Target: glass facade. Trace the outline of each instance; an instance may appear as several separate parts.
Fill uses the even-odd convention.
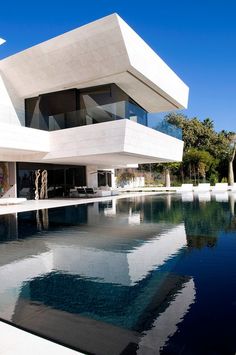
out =
[[[110,186],[110,188],[112,184],[111,177],[112,172],[110,171],[102,170],[98,170],[98,187],[103,186]]]
[[[83,166],[77,166],[49,164],[31,163],[17,163],[17,179],[18,197],[24,197],[28,199],[34,199],[35,195],[35,172],[39,169],[42,171],[46,169],[48,173],[48,198],[59,197],[64,197],[69,196],[69,190],[75,186],[86,186],[86,168]],[[39,188],[40,190],[41,182],[39,178]]]
[[[124,92],[120,88],[114,84],[110,84],[91,88],[81,89],[73,89],[39,95],[38,97],[29,98],[25,100],[25,123],[26,127],[49,131],[64,129],[122,119],[127,119],[151,128],[176,138],[182,140],[182,130],[155,114],[150,114],[135,102]]]
[[[41,95],[37,97],[31,98],[25,100],[25,121],[27,127],[50,131],[75,127],[126,118],[142,124],[147,124],[147,112],[140,107],[134,102],[119,88],[114,84],[90,88],[81,90],[75,89],[68,90]]]

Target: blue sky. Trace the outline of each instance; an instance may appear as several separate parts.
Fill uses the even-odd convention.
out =
[[[0,20],[0,36],[6,39],[7,43],[0,47],[0,59],[94,20],[112,13],[117,12],[163,59],[186,83],[190,87],[189,108],[182,112],[190,117],[196,116],[202,119],[209,117],[214,120],[216,130],[224,129],[236,131],[236,1],[222,0],[175,1],[143,0],[122,0],[116,1],[110,0],[69,0],[65,1],[57,0],[47,0],[33,1],[25,0],[23,1],[5,1],[1,3]]]

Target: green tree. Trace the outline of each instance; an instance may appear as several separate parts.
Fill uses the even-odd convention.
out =
[[[236,152],[236,134],[233,132],[228,132],[223,130],[221,133],[225,140],[226,139],[228,142],[227,158],[228,162],[228,181],[229,185],[233,185],[234,183],[234,175],[233,164]]]
[[[133,180],[136,176],[135,171],[132,169],[118,169],[116,173],[116,180],[118,185],[123,185]]]
[[[207,179],[212,183],[220,181],[228,176],[229,185],[234,183],[233,164],[236,152],[236,134],[233,132],[224,131],[216,132],[214,128],[214,123],[212,119],[208,118],[201,121],[196,117],[190,118],[181,113],[171,113],[166,115],[164,121],[174,125],[182,129],[184,145],[183,163],[173,164],[174,163],[158,164],[148,164],[142,165],[142,169],[149,171],[155,172],[155,171],[163,173],[165,177],[165,183],[168,187],[170,183],[170,176],[175,175],[178,180],[184,182],[184,180],[194,179],[196,183],[199,179]]]
[[[234,137],[234,133],[230,132],[222,131],[218,133],[214,129],[213,121],[209,118],[207,118],[201,122],[198,118],[195,117],[190,119],[185,115],[177,113],[171,113],[166,116],[166,120],[170,123],[175,125],[181,128],[183,133],[184,147],[184,151],[183,162],[185,162],[185,154],[189,152],[189,149],[195,149],[208,152],[214,160],[209,162],[205,167],[209,166],[211,167],[207,170],[215,177],[219,176],[220,180],[227,175],[224,167],[228,166],[229,175],[228,180],[232,182],[233,163],[235,152],[235,145],[232,146],[232,137]],[[198,165],[198,171],[202,167],[203,171],[205,163],[200,162],[200,168]],[[189,170],[187,174],[191,179],[191,170],[188,165]]]
[[[193,177],[195,182],[195,185],[201,179],[206,180],[206,173],[212,169],[214,169],[217,164],[217,160],[208,152],[203,150],[201,150],[194,148],[190,148],[184,155],[183,163],[189,171],[190,179]]]

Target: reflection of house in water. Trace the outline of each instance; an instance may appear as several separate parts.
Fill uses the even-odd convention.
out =
[[[9,214],[5,215],[0,215],[0,243],[3,239],[3,241],[9,240],[12,240],[16,239],[18,234],[17,225],[17,215],[15,214]]]
[[[130,353],[139,346],[140,353],[145,353],[145,349],[152,350],[150,341],[154,336],[162,346],[173,333],[194,299],[195,292],[193,280],[188,277],[172,274],[173,267],[180,259],[186,246],[186,237],[183,223],[177,225],[161,223],[142,223],[142,217],[137,224],[132,219],[132,210],[115,215],[115,211],[120,208],[110,204],[92,204],[76,207],[62,208],[57,215],[54,209],[41,213],[36,217],[41,219],[41,228],[38,233],[35,229],[35,213],[29,212],[18,215],[18,241],[0,245],[0,275],[2,281],[0,285],[0,316],[28,329],[86,351],[100,353],[119,354],[126,349]],[[43,230],[45,214],[49,231]],[[135,220],[138,221],[138,208],[134,209]],[[31,229],[35,237],[28,237]],[[160,328],[165,328],[161,333]]]
[[[178,290],[175,294],[174,298],[170,301],[168,305],[165,309],[154,321],[151,330],[145,331],[139,343],[139,349],[137,352],[138,355],[144,355],[153,351],[153,354],[159,354],[161,349],[163,348],[167,341],[177,330],[177,325],[183,321],[183,317],[187,314],[190,307],[195,301],[195,287],[194,282],[192,278],[183,282],[181,290]]]

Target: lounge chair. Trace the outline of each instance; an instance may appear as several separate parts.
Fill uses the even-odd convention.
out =
[[[94,188],[90,188],[87,187],[86,186],[85,191],[87,197],[97,197],[98,195],[97,196],[97,191],[94,190]]]
[[[111,191],[111,195],[114,196],[120,195],[120,191],[116,189],[112,189]]]
[[[199,185],[193,188],[194,192],[206,192],[210,191],[211,187],[210,188],[210,183],[199,183],[201,184],[197,184]]]
[[[102,197],[111,196],[112,193],[111,190],[100,190],[100,189],[96,191],[96,196],[98,197]]]
[[[235,183],[231,186],[229,186],[229,189],[234,192],[236,192],[236,183]]]
[[[23,198],[30,198],[30,188],[22,188],[20,191],[20,196]]]
[[[215,186],[212,187],[212,192],[226,192],[229,188],[229,187],[228,183],[216,183]]]
[[[26,198],[15,198],[11,197],[13,198],[0,198],[0,205],[15,205],[23,203],[27,201]]]
[[[69,196],[70,198],[74,198],[79,197],[78,191],[77,188],[70,188],[69,192]]]
[[[177,192],[184,193],[182,192],[186,193],[184,192],[189,192],[193,191],[193,184],[182,184],[182,186],[177,189]]]
[[[77,189],[78,195],[78,197],[87,197],[86,188],[82,187],[78,187]]]

